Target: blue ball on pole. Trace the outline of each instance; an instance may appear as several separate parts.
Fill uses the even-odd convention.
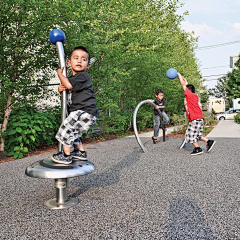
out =
[[[177,77],[177,73],[178,74],[176,69],[172,68],[171,68],[167,70],[166,75],[169,79],[175,79]]]
[[[54,29],[50,32],[49,37],[49,39],[51,43],[55,45],[57,42],[61,42],[64,43],[66,39],[66,37],[63,31],[59,29]]]

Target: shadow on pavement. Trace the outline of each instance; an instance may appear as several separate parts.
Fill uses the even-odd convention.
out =
[[[179,239],[183,240],[194,239],[198,239],[215,240],[217,239],[213,234],[211,230],[207,224],[203,214],[200,209],[195,202],[186,197],[176,197],[171,201],[170,206],[170,217],[168,229],[166,239],[170,240],[171,239]]]
[[[76,178],[71,181],[71,185],[73,185],[77,186],[81,185],[81,188],[71,195],[70,197],[77,197],[81,194],[87,191],[91,188],[102,188],[108,186],[113,185],[119,182],[119,176],[122,169],[129,167],[133,165],[139,160],[142,153],[140,149],[139,148],[135,148],[133,152],[125,157],[122,161],[114,165],[110,168],[105,171],[105,172],[97,174],[91,174],[87,176],[83,179]]]

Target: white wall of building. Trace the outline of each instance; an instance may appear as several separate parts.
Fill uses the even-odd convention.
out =
[[[232,100],[233,102],[233,109],[240,109],[240,98],[237,98]]]
[[[210,98],[208,101],[208,106],[207,110],[210,114],[212,111],[213,108],[216,113],[226,112],[225,111],[225,102],[224,98]]]

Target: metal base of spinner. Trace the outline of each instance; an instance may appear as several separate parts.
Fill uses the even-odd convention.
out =
[[[49,200],[45,202],[46,207],[53,210],[64,209],[72,207],[78,204],[79,202],[80,201],[76,198],[72,198],[62,204],[60,204],[58,203],[56,198]]]
[[[45,204],[49,209],[63,209],[71,207],[77,205],[80,201],[76,198],[68,198],[67,194],[68,178],[79,177],[77,176],[85,175],[90,173],[94,170],[94,166],[91,162],[87,161],[73,161],[70,165],[66,165],[55,163],[49,158],[35,162],[26,169],[25,174],[30,177],[41,178],[54,179],[55,181],[56,194],[56,198],[46,201]]]

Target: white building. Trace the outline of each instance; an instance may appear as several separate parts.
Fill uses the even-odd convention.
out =
[[[240,109],[240,98],[237,98],[232,100],[233,104],[233,109]]]
[[[212,109],[217,113],[225,112],[225,102],[224,98],[209,98],[208,102],[208,106],[207,110],[210,114],[212,111]]]
[[[231,55],[230,58],[230,68],[235,68],[235,66],[234,66],[237,61],[238,61],[239,57],[239,55]]]

